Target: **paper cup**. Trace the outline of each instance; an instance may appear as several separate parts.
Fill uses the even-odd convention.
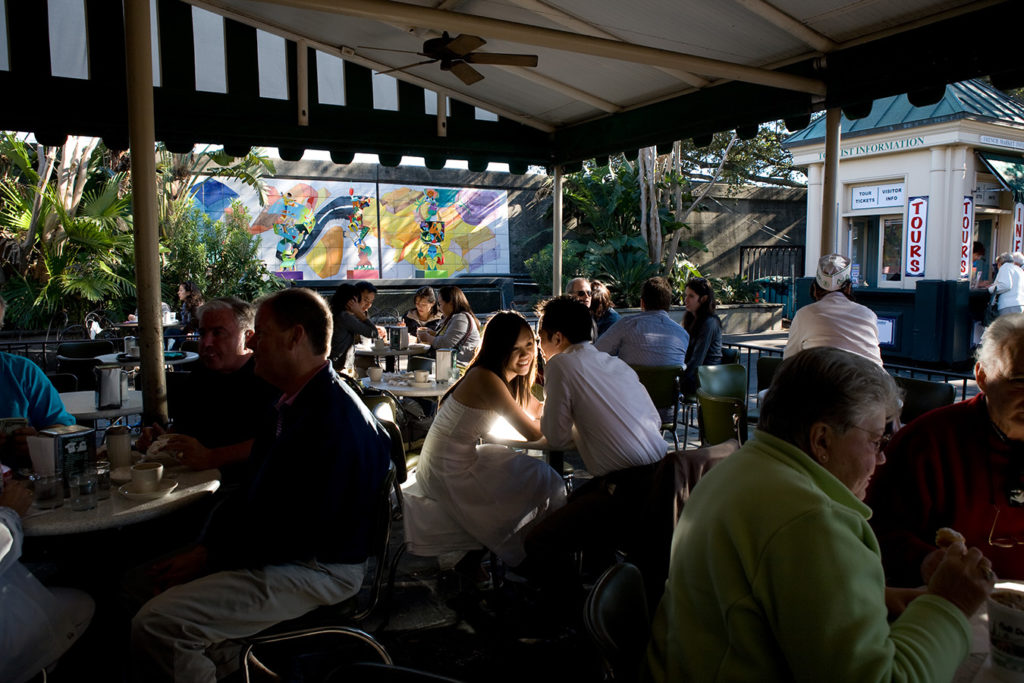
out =
[[[45,476],[53,476],[56,472],[56,461],[54,447],[54,439],[49,437],[28,436],[27,439],[30,457],[33,469],[38,475]]]
[[[372,382],[377,382],[381,381],[383,374],[383,369],[379,367],[368,367],[367,370],[367,374]]]
[[[154,492],[158,487],[162,478],[163,470],[163,464],[152,462],[141,462],[131,467],[131,472],[132,480],[131,487],[134,492]]]
[[[988,608],[993,672],[999,679],[1008,683],[1024,683],[1024,587],[1002,584],[993,591],[988,600]]]
[[[108,432],[107,437],[107,452],[110,463],[111,469],[115,469],[121,467],[127,467],[131,465],[131,436],[128,432],[121,434],[116,433],[112,434]]]

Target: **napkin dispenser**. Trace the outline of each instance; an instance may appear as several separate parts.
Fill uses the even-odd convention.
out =
[[[437,349],[435,357],[435,378],[437,382],[446,382],[451,380],[454,376],[453,369],[455,355],[453,349]]]
[[[70,475],[79,474],[95,461],[95,430],[81,425],[56,425],[49,428],[40,430],[38,435],[53,439],[53,448],[55,463],[55,474],[64,478],[65,483]]]
[[[99,364],[95,369],[98,381],[96,391],[96,407],[101,410],[121,407],[123,398],[127,392],[127,375],[118,364]]]
[[[391,349],[402,350],[409,348],[409,339],[408,328],[405,326],[396,326],[388,326],[389,340]]]

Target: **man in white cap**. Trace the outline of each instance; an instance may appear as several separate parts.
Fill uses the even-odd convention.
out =
[[[881,365],[876,314],[868,308],[852,301],[851,260],[839,254],[829,254],[819,259],[815,281],[812,285],[811,293],[816,302],[802,308],[796,313],[790,327],[789,338],[784,351],[785,359],[807,348],[825,346],[838,348],[858,354]]]

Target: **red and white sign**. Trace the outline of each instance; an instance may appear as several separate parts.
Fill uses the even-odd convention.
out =
[[[1018,252],[1022,251],[1022,245],[1024,245],[1024,203],[1016,203],[1014,207],[1014,220],[1013,241],[1013,252]]]
[[[974,199],[972,194],[963,198],[962,208],[961,241],[960,277],[965,279],[970,277],[972,264],[970,259],[972,248],[973,220],[974,214]]]
[[[925,277],[925,248],[928,206],[929,200],[928,196],[909,197],[907,213],[908,221],[905,276],[910,277]]]

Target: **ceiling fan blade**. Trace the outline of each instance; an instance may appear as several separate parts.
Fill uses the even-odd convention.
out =
[[[449,70],[458,77],[461,81],[467,85],[471,85],[483,79],[483,75],[468,64],[462,61],[452,62]]]
[[[422,65],[434,63],[438,59],[430,59],[394,68],[384,71],[375,72],[379,75],[384,75],[400,71],[404,71],[411,68]]]
[[[449,41],[444,47],[453,54],[459,56],[463,56],[484,45],[486,41],[480,37],[466,34],[462,34]]]
[[[464,61],[474,64],[508,65],[512,66],[529,67],[536,67],[538,63],[538,55],[520,54],[494,53],[472,53],[463,57]]]

